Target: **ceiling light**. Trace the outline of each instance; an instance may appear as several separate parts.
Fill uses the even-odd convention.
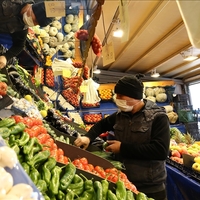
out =
[[[188,61],[192,61],[197,59],[198,57],[194,55],[193,54],[193,47],[192,47],[187,50],[180,53],[183,58],[183,60]]]
[[[197,59],[199,57],[195,56],[191,56],[193,55],[189,56],[188,56],[183,59],[186,61],[192,61]]]
[[[117,28],[114,32],[113,30],[113,35],[114,37],[118,37],[119,38],[123,36],[123,31],[122,30]]]
[[[96,65],[93,69],[93,73],[96,74],[100,74],[101,72],[101,70],[97,68],[97,67]]]
[[[151,72],[151,77],[156,78],[160,76],[160,74],[156,72],[156,69],[153,69]]]

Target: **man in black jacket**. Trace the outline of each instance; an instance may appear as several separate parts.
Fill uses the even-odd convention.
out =
[[[169,120],[163,107],[159,107],[153,102],[149,100],[143,99],[143,84],[141,80],[141,75],[134,76],[126,76],[121,78],[117,83],[115,87],[116,99],[116,104],[120,110],[118,112],[114,113],[98,122],[91,128],[85,136],[78,137],[74,142],[76,146],[86,148],[88,147],[89,143],[102,133],[109,131],[113,131],[115,136],[115,140],[106,141],[110,145],[105,149],[114,153],[115,157],[125,165],[126,170],[124,171],[128,178],[136,187],[139,191],[144,192],[147,196],[155,199],[156,200],[166,200],[167,198],[166,190],[165,186],[166,176],[165,161],[168,155],[169,149],[170,135]]]
[[[52,22],[54,18],[47,18],[46,15],[45,7],[44,2],[40,2],[36,3],[35,4],[33,0],[14,0],[16,1],[8,0],[0,0],[0,33],[7,34],[11,35],[12,44],[8,51],[0,56],[0,69],[6,66],[7,61],[12,58],[18,55],[23,49],[25,45],[27,35],[28,31],[28,27],[33,27],[31,26],[39,25],[42,27],[46,26]]]

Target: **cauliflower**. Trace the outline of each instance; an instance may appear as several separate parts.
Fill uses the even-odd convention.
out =
[[[71,27],[71,31],[75,32],[79,29],[79,25],[77,24],[72,24]]]
[[[50,27],[49,31],[49,35],[52,36],[56,36],[56,35],[58,32],[57,28],[55,27]]]
[[[48,33],[50,28],[50,25],[46,25],[48,26],[41,28],[44,30]]]
[[[58,44],[56,44],[57,42],[57,38],[55,37],[50,37],[49,44],[50,47],[54,47]]]
[[[60,49],[61,52],[66,53],[69,48],[69,46],[66,42]]]
[[[49,54],[49,50],[50,48],[48,44],[46,43],[44,43],[43,46],[43,48],[42,48],[44,52],[44,53]]]
[[[63,41],[64,37],[63,33],[59,32],[58,32],[56,36],[58,40],[58,42],[59,42]]]
[[[64,54],[64,57],[71,58],[72,54],[72,51],[71,50],[67,50]]]
[[[49,43],[49,40],[50,38],[48,33],[47,32],[45,37],[41,37],[41,38],[44,44],[45,43]]]
[[[72,28],[71,24],[65,24],[64,26],[64,30],[66,33],[70,33],[70,32]]]
[[[74,19],[72,23],[74,24],[78,24],[79,23],[79,19],[78,15],[74,15]]]
[[[61,21],[60,23],[58,20],[56,20],[52,22],[52,26],[56,28],[58,29],[56,30],[60,30],[62,27]]]
[[[54,48],[50,48],[49,53],[49,54],[52,58],[56,52],[56,49]]]
[[[74,16],[71,14],[70,14],[66,16],[66,23],[69,24],[73,23],[74,19]]]

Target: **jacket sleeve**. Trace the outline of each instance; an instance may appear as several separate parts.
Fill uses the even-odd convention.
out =
[[[27,29],[25,30],[16,32],[11,34],[12,40],[12,45],[10,49],[4,54],[2,54],[6,57],[7,61],[14,57],[15,57],[22,51],[24,47],[26,42],[26,39],[28,31]]]
[[[113,131],[113,127],[115,123],[116,113],[113,113],[113,114],[103,119],[98,122],[93,126],[92,126],[88,132],[85,136],[89,137],[91,141],[96,140],[94,139],[100,135],[100,134],[105,132],[108,131]]]
[[[121,156],[125,158],[134,159],[160,160],[164,160],[167,158],[169,151],[170,135],[170,131],[169,120],[167,116],[168,115],[160,115],[155,118],[152,125],[151,136],[150,142],[145,144],[129,144],[121,143],[120,152]]]

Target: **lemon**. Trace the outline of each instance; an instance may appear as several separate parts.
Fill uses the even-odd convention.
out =
[[[47,115],[47,110],[41,110],[40,113],[44,119]]]
[[[25,95],[24,97],[26,100],[31,102],[32,100],[32,99],[31,95]]]

